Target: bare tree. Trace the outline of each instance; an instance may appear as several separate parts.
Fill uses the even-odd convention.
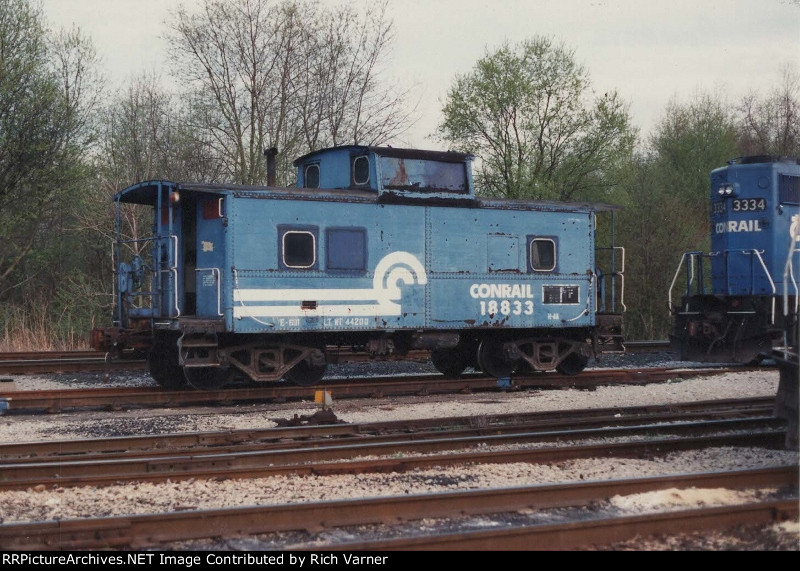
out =
[[[351,6],[343,6],[328,14],[319,14],[313,18],[316,28],[305,46],[300,91],[300,114],[308,149],[345,144],[381,144],[402,134],[413,124],[414,108],[406,108],[411,91],[396,84],[384,85],[378,80],[382,75],[388,48],[394,39],[393,26],[386,18],[386,1],[375,6],[369,6],[361,16]]]
[[[753,155],[766,154],[792,156],[800,156],[800,77],[795,69],[787,66],[783,71],[781,84],[765,97],[761,98],[756,93],[752,93],[743,98],[739,108],[741,116],[739,127],[739,147],[743,155]]]
[[[229,165],[227,179],[247,185],[264,181],[263,149],[271,147],[279,148],[279,179],[284,181],[291,177],[291,160],[296,156],[323,146],[346,143],[371,144],[383,142],[407,129],[411,122],[410,115],[404,109],[405,91],[382,87],[379,80],[380,66],[391,39],[391,24],[385,19],[385,4],[360,16],[348,7],[329,10],[301,0],[204,0],[200,11],[191,13],[182,7],[173,15],[170,38],[172,58],[184,86],[189,91],[195,128],[207,134],[215,150]]]

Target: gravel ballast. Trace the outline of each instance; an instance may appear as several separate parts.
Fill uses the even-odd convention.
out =
[[[166,482],[161,484],[131,483],[99,488],[42,487],[23,491],[0,492],[0,522],[40,521],[253,505],[424,493],[433,491],[531,485],[582,480],[642,477],[675,473],[745,469],[798,463],[797,451],[754,448],[720,448],[676,453],[654,459],[590,459],[561,462],[555,465],[507,464],[454,467],[389,474],[276,477],[247,480]],[[685,380],[644,385],[601,386],[593,390],[555,389],[421,397],[334,400],[331,409],[340,421],[351,423],[477,415],[490,415],[581,408],[609,408],[775,395],[779,379],[777,369],[765,367],[754,372],[746,371],[690,378],[684,373]],[[316,413],[321,407],[313,402],[297,402],[188,409],[140,409],[110,412],[74,412],[45,416],[8,415],[0,417],[0,443],[182,432],[276,427],[279,420]],[[741,502],[762,491],[702,490],[691,489],[610,499],[615,511],[634,514],[649,510]],[[13,380],[18,390],[121,384],[151,385],[147,374],[118,373],[106,378],[101,375],[16,376]],[[705,536],[697,541],[715,549],[798,549],[800,533],[797,522],[789,522],[761,531],[770,535],[772,543],[761,539],[761,547],[739,542],[735,545],[714,544],[722,539]],[[619,549],[686,549],[666,541],[636,546],[619,545]],[[266,545],[232,541],[221,547],[228,549],[264,549]],[[420,372],[428,372],[429,364],[411,365]],[[349,374],[343,366],[340,374]]]

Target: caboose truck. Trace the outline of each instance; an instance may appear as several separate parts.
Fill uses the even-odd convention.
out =
[[[730,160],[727,166],[713,170],[710,177],[711,187],[710,215],[711,253],[689,252],[683,255],[669,290],[669,306],[674,318],[674,328],[671,337],[673,347],[682,360],[697,361],[754,363],[771,354],[773,347],[785,343],[785,332],[796,330],[798,294],[798,271],[797,254],[794,244],[800,212],[800,166],[795,158],[764,156],[754,156]],[[682,271],[685,275],[685,290],[678,305],[673,302],[673,289]],[[710,260],[710,292],[706,286],[708,275],[705,260]]]
[[[288,380],[303,386],[320,382],[327,366],[327,347],[355,348],[375,356],[405,355],[410,349],[429,349],[435,367],[446,375],[458,375],[471,366],[504,380],[515,371],[557,371],[572,375],[583,369],[591,356],[624,350],[621,336],[624,251],[613,244],[602,250],[610,266],[601,273],[595,259],[596,213],[616,210],[609,205],[478,199],[473,192],[470,154],[377,147],[347,146],[315,151],[296,160],[297,188],[257,187],[148,181],[124,189],[115,197],[117,212],[116,266],[114,327],[92,331],[93,347],[123,357],[133,350],[147,353],[151,375],[164,387],[177,388],[186,382],[199,389],[221,388],[235,375],[255,381]],[[153,234],[145,238],[123,236],[122,209],[128,204],[151,206]]]

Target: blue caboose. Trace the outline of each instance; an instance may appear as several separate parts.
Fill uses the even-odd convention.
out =
[[[673,345],[683,360],[750,363],[771,353],[774,346],[786,343],[785,332],[795,330],[799,283],[798,242],[800,231],[800,166],[795,158],[764,156],[755,156],[730,160],[727,166],[711,171],[710,226],[711,252],[691,252],[684,254],[669,292],[670,307],[674,317]],[[681,273],[686,277],[686,287],[680,303],[673,304],[672,289]]]
[[[502,379],[519,370],[557,370],[572,375],[602,351],[622,351],[622,248],[608,246],[609,267],[600,271],[595,254],[596,214],[615,210],[615,206],[479,199],[474,195],[469,154],[383,147],[346,146],[316,151],[296,160],[298,187],[212,185],[149,181],[125,189],[116,196],[118,211],[127,203],[153,206],[153,234],[145,238],[125,239],[118,229],[115,327],[96,331],[93,344],[100,349],[136,347],[148,353],[151,373],[163,386],[176,387],[185,380],[197,388],[216,388],[238,374],[255,381],[287,379],[303,386],[321,381],[327,362],[327,347],[355,348],[376,356],[405,355],[410,349],[428,349],[438,370],[456,376],[470,366]]]

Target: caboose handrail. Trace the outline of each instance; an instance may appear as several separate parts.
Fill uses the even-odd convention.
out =
[[[624,282],[625,260],[625,248],[620,246],[613,246],[609,247],[596,248],[596,251],[611,251],[611,273],[609,273],[611,285],[610,300],[611,312],[616,312],[617,299],[616,284],[616,278],[619,278],[619,304],[622,308],[622,312],[626,312],[627,308],[624,303]],[[605,298],[605,281],[606,276],[600,268],[596,268],[594,273],[593,278],[597,277],[598,287],[598,293],[595,300],[595,312],[605,312],[606,301]],[[620,252],[620,269],[616,270],[615,260],[616,260],[615,252]]]
[[[614,275],[620,277],[620,285],[619,302],[622,307],[623,312],[627,311],[627,308],[624,303],[624,282],[625,260],[625,248],[620,246],[615,246],[613,250],[617,250],[621,253],[620,257],[621,265],[621,269],[617,271]]]
[[[195,271],[197,272],[206,271],[210,271],[215,277],[217,288],[217,315],[221,317],[225,315],[221,312],[221,272],[219,268],[213,267],[209,267],[207,268],[196,268]]]

